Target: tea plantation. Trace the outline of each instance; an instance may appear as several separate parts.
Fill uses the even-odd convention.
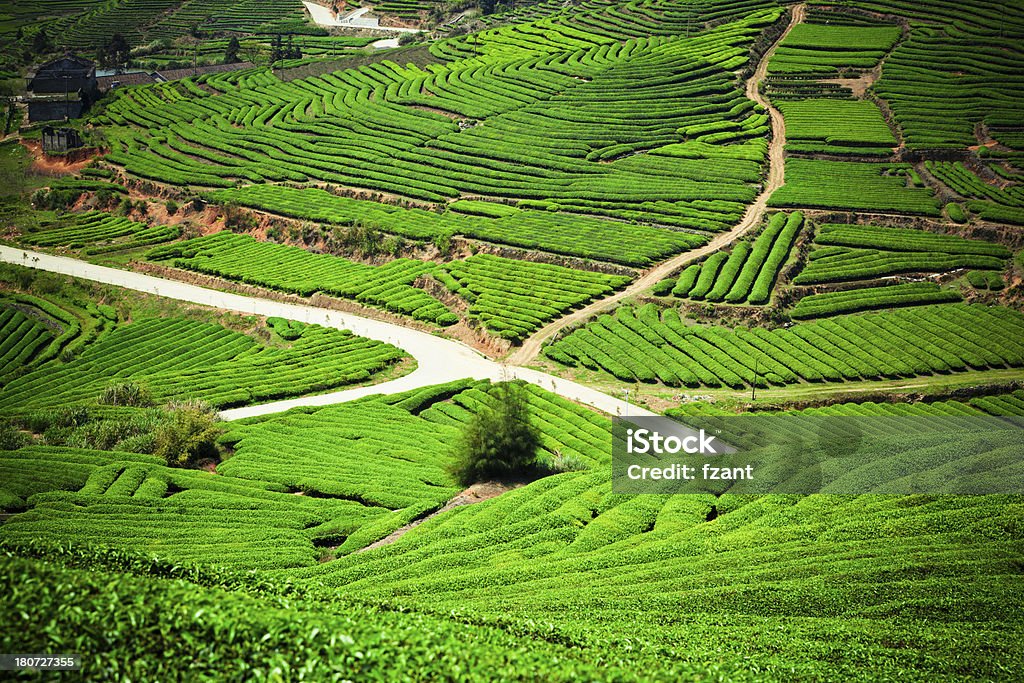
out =
[[[445,3],[429,0],[340,3],[239,0],[15,0],[0,7],[0,117],[0,622],[0,653],[81,655],[78,680],[191,681],[1019,681],[1024,665],[1024,88],[1024,8],[1019,1],[877,0],[606,0]],[[657,417],[739,449],[735,462],[766,466],[749,476],[715,459],[728,476],[639,493],[619,474],[623,421]],[[64,54],[97,60],[98,87],[52,94],[89,104],[79,119],[43,122],[35,73],[70,79]],[[77,130],[82,146],[55,152],[51,127]],[[40,680],[46,673],[19,670],[11,680]]]

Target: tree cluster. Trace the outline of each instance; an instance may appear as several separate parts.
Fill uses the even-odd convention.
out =
[[[294,45],[293,36],[289,35],[286,44],[281,35],[277,34],[274,38],[271,45],[271,63],[281,60],[292,59],[302,59],[302,54],[301,47]]]

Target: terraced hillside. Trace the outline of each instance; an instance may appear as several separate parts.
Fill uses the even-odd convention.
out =
[[[42,154],[37,125],[0,142],[0,578],[0,652],[82,652],[85,678],[151,680],[1015,681],[1024,667],[1024,477],[1024,217],[1024,9],[1019,2],[694,0],[591,0],[462,6],[418,0],[358,4],[422,34],[312,27],[298,2],[107,0],[53,3],[46,26],[78,46],[101,47],[116,27],[153,62],[219,60],[236,36],[244,67],[112,90],[78,124],[89,146],[62,159]],[[741,449],[728,457],[769,467],[724,478],[636,495],[616,477],[622,420],[661,417],[681,436],[699,429]],[[45,22],[17,1],[0,10],[0,34],[29,50]],[[276,35],[307,53],[271,64]],[[740,493],[770,481],[769,493]]]

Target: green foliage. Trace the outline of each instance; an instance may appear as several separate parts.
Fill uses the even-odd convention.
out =
[[[148,246],[169,241],[178,237],[181,230],[176,226],[150,225],[100,211],[90,211],[85,213],[66,214],[55,220],[45,220],[22,234],[21,241],[34,246],[63,246],[73,249],[82,249],[86,254],[94,255]],[[127,200],[120,206],[130,208],[133,203]]]
[[[255,215],[242,209],[234,204],[226,204],[222,210],[222,214],[225,228],[232,232],[243,233],[255,228],[258,222]]]
[[[470,302],[469,315],[481,321],[487,329],[513,341],[519,341],[546,322],[575,307],[620,288],[628,282],[628,277],[572,269],[549,264],[519,261],[485,254],[478,254],[467,259],[448,263],[445,268],[456,284],[458,293]]]
[[[839,71],[851,68],[865,70],[873,68],[900,37],[900,29],[895,26],[852,26],[803,23],[796,26],[782,42],[769,64],[769,74],[798,74],[803,76],[836,77]]]
[[[326,254],[313,254],[302,248],[258,241],[247,235],[235,235],[227,231],[157,248],[148,252],[147,258],[160,261],[170,260],[174,266],[225,278],[264,286],[308,296],[318,292],[348,298],[432,323],[449,309],[424,291],[411,285],[417,278],[432,271],[434,266],[426,262],[399,258],[381,266],[369,266]]]
[[[30,412],[41,408],[90,404],[104,396],[122,406],[125,398],[141,397],[137,387],[146,386],[157,404],[190,397],[204,400],[217,407],[227,407],[294,396],[365,381],[398,361],[404,355],[393,346],[355,336],[349,332],[311,325],[287,349],[264,348],[253,338],[217,325],[181,318],[145,318],[117,328],[94,343],[88,344],[81,355],[63,364],[45,363],[7,383],[0,391],[0,411]],[[116,377],[118,387],[111,387],[110,377]]]
[[[973,171],[960,162],[949,162],[927,161],[925,165],[929,172],[960,195],[968,198],[967,206],[983,220],[994,222],[1024,225],[1024,188],[1018,184],[1010,184],[1004,187],[984,181]],[[959,204],[951,203],[945,205],[950,219],[959,224],[967,219],[963,209]]]
[[[170,419],[158,426],[154,436],[154,447],[153,454],[162,459],[170,466],[188,467],[204,459],[218,459],[219,453],[216,443],[222,431],[214,414],[211,411],[188,407],[170,411]]]
[[[475,415],[465,426],[452,453],[451,473],[463,485],[495,479],[502,480],[525,476],[535,461],[540,442],[540,432],[531,422],[525,391],[519,384],[503,382],[495,385],[492,391],[496,399],[496,407],[486,407]]]
[[[956,291],[941,288],[937,283],[910,283],[811,295],[802,298],[792,312],[792,317],[796,319],[804,319],[851,313],[866,310],[961,301],[962,297]]]
[[[670,294],[677,283],[678,279],[676,278],[667,278],[656,283],[651,292],[656,296],[665,296]]]
[[[277,317],[268,317],[266,323],[283,339],[289,341],[293,341],[301,337],[306,328],[306,324],[300,322]]]
[[[967,273],[967,279],[971,286],[977,289],[997,291],[1001,290],[1005,287],[1005,283],[1000,272],[990,271],[971,271]]]
[[[789,256],[803,222],[802,213],[785,214],[780,212],[773,215],[763,230],[752,243],[748,241],[738,242],[730,255],[720,251],[703,262],[689,267],[681,274],[671,292],[675,296],[703,299],[713,302],[765,304],[769,299],[777,277]]]
[[[874,154],[885,156],[891,153],[891,148],[896,146],[897,142],[883,118],[877,105],[867,100],[808,99],[783,101],[778,105],[785,118],[787,146],[787,151],[861,155]]]
[[[816,244],[823,245],[811,251],[806,268],[793,280],[797,284],[810,284],[856,280],[912,272],[941,272],[965,267],[972,268],[1002,270],[1011,251],[1000,244],[911,229],[855,225],[827,224],[820,227],[815,237]]]
[[[962,207],[956,203],[948,203],[945,207],[949,219],[956,223],[961,224],[966,223],[967,217]]]
[[[142,407],[152,405],[152,399],[149,389],[145,386],[130,382],[111,385],[105,388],[97,400],[100,405]]]
[[[337,676],[359,681],[438,680],[450,677],[456,669],[465,680],[525,680],[539,677],[552,682],[595,680],[611,675],[624,682],[642,679],[636,672],[652,665],[634,664],[625,653],[612,665],[597,648],[585,651],[487,625],[459,623],[441,616],[388,610],[338,595],[301,600],[302,591],[283,581],[270,583],[242,574],[217,573],[190,563],[178,567],[143,556],[107,553],[93,560],[77,550],[50,561],[0,556],[0,587],[5,595],[0,615],[11,628],[5,629],[0,643],[6,650],[50,652],[61,646],[83,654],[83,668],[91,677],[174,680],[240,680],[255,678],[267,680],[328,680]],[[661,665],[667,675],[689,675],[690,667]],[[99,568],[116,563],[130,568],[121,574]],[[90,571],[72,567],[91,563],[100,566]],[[174,578],[146,578],[163,573]]]
[[[386,232],[414,240],[430,240],[443,254],[447,251],[446,242],[455,234],[490,242],[633,265],[646,265],[657,259],[703,243],[707,240],[699,235],[570,214],[526,209],[527,202],[520,202],[520,208],[494,202],[458,200],[449,205],[450,210],[440,214],[419,208],[408,208],[338,196],[317,188],[295,188],[272,185],[255,185],[237,189],[220,190],[213,195],[218,199],[303,220],[310,220],[338,226],[373,225]]]
[[[983,122],[991,129],[1019,120],[1020,92],[1013,78],[1007,80],[1007,70],[1019,69],[1020,55],[1005,59],[1018,45],[1016,34],[1021,24],[1020,8],[1015,2],[974,2],[958,6],[955,13],[936,0],[913,3],[902,0],[896,11],[910,19],[910,34],[887,59],[880,80],[872,87],[875,93],[890,104],[908,150],[963,149],[977,144],[975,129]],[[853,5],[878,7],[862,0],[855,0]]]
[[[757,383],[788,384],[802,380],[835,382],[886,377],[905,377],[978,368],[1020,367],[1024,362],[1024,348],[1018,338],[1022,315],[1009,309],[951,304],[853,316],[795,325],[787,329],[735,329],[684,325],[674,309],[662,311],[652,304],[635,311],[628,307],[618,308],[615,317],[605,316],[544,348],[546,356],[560,363],[604,370],[622,381],[660,381],[668,385],[742,387]],[[859,307],[872,290],[857,291],[850,295]],[[834,296],[845,301],[846,293]]]
[[[54,346],[56,338],[51,329],[38,318],[10,305],[16,302],[0,300],[0,304],[9,304],[0,308],[0,378],[19,372],[31,365],[40,361],[48,348]]]
[[[30,437],[26,434],[18,430],[10,421],[4,420],[0,420],[0,451],[7,450],[16,450],[28,445],[31,441]]]
[[[875,163],[844,161],[832,161],[791,158],[786,161],[785,184],[769,198],[769,205],[775,207],[811,207],[815,208],[894,212],[935,216],[940,214],[938,202],[930,189],[907,188],[904,178],[892,174],[901,167]]]

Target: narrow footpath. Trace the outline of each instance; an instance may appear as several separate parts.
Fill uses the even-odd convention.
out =
[[[642,293],[687,264],[716,252],[732,243],[760,224],[766,211],[769,198],[784,182],[784,152],[786,137],[783,115],[760,92],[760,84],[766,77],[768,64],[779,44],[796,25],[803,22],[806,16],[805,5],[793,6],[789,25],[776,42],[765,52],[753,73],[746,83],[746,96],[764,107],[770,114],[772,134],[768,152],[769,168],[762,192],[747,209],[739,223],[729,231],[716,236],[704,246],[685,252],[657,265],[622,290],[588,305],[550,323],[529,337],[507,360],[511,364],[522,365],[530,362],[538,356],[544,343],[565,328],[579,324],[614,307],[623,301]]]

